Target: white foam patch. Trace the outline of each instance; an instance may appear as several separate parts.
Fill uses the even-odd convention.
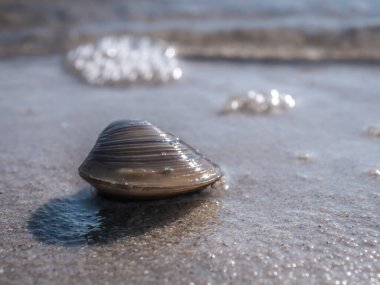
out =
[[[162,83],[180,79],[183,73],[175,56],[176,54],[175,48],[167,45],[161,41],[155,41],[146,37],[118,36],[107,36],[95,42],[81,45],[69,51],[66,56],[66,64],[70,70],[89,84],[98,85],[127,85],[139,83]]]

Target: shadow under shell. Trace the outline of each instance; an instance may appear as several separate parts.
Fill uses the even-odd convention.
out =
[[[28,223],[28,229],[38,241],[48,244],[70,247],[98,244],[105,244],[122,239],[138,236],[169,225],[177,229],[176,233],[180,240],[189,230],[189,226],[202,226],[215,217],[218,205],[213,193],[209,191],[203,191],[164,200],[148,201],[141,202],[133,201],[123,203],[109,200],[93,195],[88,186],[75,194],[67,197],[54,199],[43,205],[33,213]],[[185,223],[180,222],[185,219]]]

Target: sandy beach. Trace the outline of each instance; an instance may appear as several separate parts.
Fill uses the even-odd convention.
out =
[[[322,284],[380,284],[380,206],[379,178],[374,171],[380,168],[379,137],[369,136],[366,131],[369,126],[379,126],[379,66],[372,64],[318,63],[277,64],[273,63],[181,60],[185,77],[174,84],[125,88],[102,88],[85,85],[63,69],[60,55],[3,59],[0,63],[0,232],[0,284],[7,284]],[[230,188],[218,187],[182,197],[156,201],[121,203],[105,200],[91,195],[89,187],[77,174],[77,169],[93,145],[100,131],[115,119],[145,119],[177,135],[219,164],[225,173]],[[249,115],[241,114],[219,115],[220,108],[230,96],[253,88],[266,90],[275,88],[293,95],[297,103],[296,108],[277,114]]]

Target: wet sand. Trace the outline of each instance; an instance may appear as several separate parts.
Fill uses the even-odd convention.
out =
[[[0,210],[0,284],[207,284],[380,284],[380,179],[367,171],[380,168],[379,138],[366,135],[366,127],[380,124],[379,111],[380,98],[378,93],[380,69],[377,65],[319,64],[264,64],[256,63],[183,61],[184,78],[181,82],[168,85],[122,89],[101,88],[85,85],[62,69],[60,57],[52,56],[3,60],[0,64]],[[116,203],[92,196],[87,185],[77,174],[77,168],[93,145],[100,131],[111,121],[124,118],[145,119],[177,135],[219,164],[225,172],[230,186],[226,191],[220,188],[172,199],[146,202]],[[230,95],[244,92],[251,88],[264,89],[277,88],[294,96],[297,102],[296,108],[280,114],[251,116],[243,114],[219,115],[219,110]]]

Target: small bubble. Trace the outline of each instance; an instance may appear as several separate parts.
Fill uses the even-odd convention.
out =
[[[165,52],[165,55],[168,57],[173,58],[176,54],[175,48],[171,47],[168,47]]]
[[[380,126],[369,126],[367,130],[367,134],[372,137],[380,137]]]
[[[239,106],[239,102],[235,100],[234,100],[229,104],[231,105],[231,109],[233,110],[237,110]]]
[[[108,48],[107,50],[106,48],[105,54],[109,57],[111,58],[116,56],[118,54],[118,50],[115,48]]]
[[[268,111],[270,107],[270,105],[266,100],[265,96],[264,95],[260,93],[256,93],[256,92],[251,90],[248,93],[249,100],[244,104],[246,104],[245,109],[246,107],[247,111],[251,111],[255,113],[262,113]]]
[[[270,92],[270,101],[273,106],[278,106],[280,103],[280,96],[279,92],[275,89],[272,89]]]
[[[225,103],[222,109],[222,113],[228,113],[237,111],[242,107],[242,103],[243,103],[239,97],[232,96],[226,103]]]
[[[285,95],[284,96],[284,103],[285,103],[287,107],[292,108],[294,108],[296,104],[295,100],[294,99],[291,95],[287,94]]]
[[[302,161],[309,161],[313,159],[314,155],[312,153],[308,152],[300,152],[302,153],[297,153],[296,155],[296,159]]]
[[[176,80],[180,79],[182,76],[182,71],[181,69],[177,67],[177,69],[176,67],[173,71],[173,78]]]
[[[371,169],[367,171],[367,175],[372,178],[380,178],[380,169]]]

